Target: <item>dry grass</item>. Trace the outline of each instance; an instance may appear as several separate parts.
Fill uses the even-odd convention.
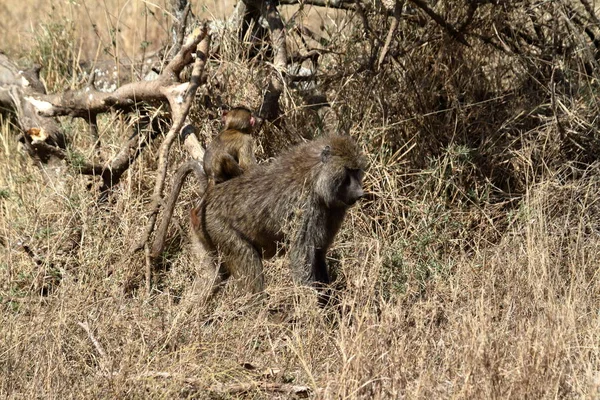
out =
[[[227,289],[208,305],[200,302],[207,278],[201,263],[192,257],[183,227],[173,227],[163,270],[157,272],[157,285],[150,298],[142,292],[142,260],[135,258],[129,266],[116,269],[117,261],[140,233],[153,181],[157,147],[147,148],[105,205],[96,204],[97,194],[86,189],[88,179],[57,168],[38,169],[16,145],[16,128],[8,118],[0,122],[0,398],[289,398],[258,388],[242,395],[218,392],[235,384],[279,383],[310,386],[312,398],[466,398],[600,398],[600,282],[598,275],[600,255],[600,177],[597,155],[597,79],[581,73],[584,56],[554,60],[571,74],[568,91],[561,81],[549,93],[544,65],[527,52],[507,60],[495,49],[481,45],[468,48],[442,40],[408,51],[401,60],[405,65],[374,76],[352,74],[327,88],[337,114],[353,123],[350,130],[368,152],[371,164],[366,183],[374,199],[352,208],[330,254],[340,298],[339,308],[319,309],[313,291],[291,284],[286,257],[267,263],[267,297],[257,302]],[[150,3],[128,2],[120,5],[60,4],[62,12],[41,23],[52,23],[91,9],[99,22],[112,9],[112,21],[121,14],[120,48],[133,57],[143,40],[164,41],[167,19],[147,20],[140,11]],[[69,62],[94,55],[110,28],[103,24],[96,36],[85,18],[78,17],[73,37],[96,37],[85,45],[41,46],[41,32],[10,28],[11,19],[2,21],[11,51],[31,62],[53,59]],[[260,71],[231,54],[219,61],[218,74],[237,77],[224,94],[226,102],[252,104],[260,98]],[[324,59],[326,73],[353,69],[364,46],[351,34],[356,20],[340,18],[327,27],[345,54]],[[283,128],[268,135],[309,136],[319,125],[292,90],[285,96]],[[131,129],[131,120],[110,114],[101,120],[100,135],[108,159]],[[521,16],[519,8],[500,17],[486,8],[477,18],[480,35],[495,22],[511,24]],[[64,119],[76,148],[91,148],[83,126]],[[2,5],[21,20],[41,18],[22,1]],[[69,74],[56,63],[45,78],[57,87],[69,86]],[[431,25],[406,35],[400,45],[407,46],[439,28]],[[175,217],[181,223],[195,191],[187,187]],[[204,138],[217,130],[215,121],[200,124]],[[259,145],[267,156],[286,141],[270,148],[262,136]],[[185,156],[176,148],[174,164]],[[561,141],[561,130],[568,132],[569,141]]]
[[[168,39],[168,33],[173,22],[167,6],[168,1],[162,0],[156,2],[136,0],[129,1],[117,0],[97,0],[53,1],[37,3],[29,1],[6,0],[0,4],[0,8],[3,18],[0,22],[0,34],[4,38],[1,50],[12,54],[23,55],[23,49],[28,49],[46,33],[48,25],[57,25],[74,30],[73,36],[77,43],[75,49],[79,51],[82,59],[88,61],[98,58],[105,59],[108,54],[114,54],[131,59],[138,59],[143,51],[158,50]],[[207,0],[194,3],[193,12],[200,17],[208,18],[212,17],[221,18],[231,12],[234,0]]]

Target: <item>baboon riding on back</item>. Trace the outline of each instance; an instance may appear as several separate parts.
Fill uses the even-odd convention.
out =
[[[255,166],[239,176],[208,188],[198,207],[191,209],[192,236],[210,252],[221,256],[218,268],[219,282],[230,276],[240,280],[245,288],[254,294],[264,289],[264,280],[262,259],[274,256],[277,250],[277,243],[285,241],[288,245],[291,265],[295,281],[302,284],[318,287],[329,283],[329,274],[326,262],[326,254],[343,221],[347,209],[363,196],[362,180],[367,161],[355,141],[349,136],[335,135],[299,145],[269,164]]]

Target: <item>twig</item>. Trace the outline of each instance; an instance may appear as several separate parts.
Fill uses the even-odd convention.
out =
[[[303,397],[307,397],[312,391],[310,387],[302,385],[295,385],[283,383],[267,382],[260,382],[224,384],[219,383],[215,385],[208,387],[206,391],[226,395],[242,394],[260,390],[268,392],[281,393]],[[159,378],[168,379],[176,379],[194,386],[201,386],[202,382],[200,378],[187,377],[177,374],[173,374],[168,372],[156,371],[151,371],[136,376],[131,379]]]
[[[394,8],[394,19],[393,19],[390,27],[385,41],[384,46],[381,51],[377,67],[378,71],[380,69],[386,56],[394,34],[398,27],[404,3],[403,1],[396,1]]]
[[[187,21],[191,11],[191,0],[186,0],[185,6],[182,12],[176,13],[179,14],[180,20],[178,20],[177,35],[174,52],[178,52],[181,48],[185,37],[185,33],[187,26]]]
[[[269,392],[282,393],[290,395],[293,394],[297,396],[308,397],[311,391],[311,390],[308,386],[294,385],[281,383],[257,382],[256,383],[236,384],[227,384],[229,385],[219,384],[211,387],[207,390],[221,394],[227,394],[231,395],[248,393],[254,391],[260,390]]]
[[[78,322],[77,324],[84,329],[99,355],[100,356],[99,363],[102,368],[108,371],[108,367],[110,364],[109,359],[105,351],[102,346],[92,333],[90,328],[87,322]]]
[[[467,46],[470,46],[468,42],[465,39],[462,33],[457,30],[450,24],[441,16],[431,9],[424,0],[409,0],[414,4],[421,9],[428,15],[439,25],[445,29],[451,36],[461,43]]]
[[[352,1],[344,0],[340,1],[330,0],[279,0],[279,4],[284,5],[293,5],[300,4],[331,8],[356,11],[356,1]]]

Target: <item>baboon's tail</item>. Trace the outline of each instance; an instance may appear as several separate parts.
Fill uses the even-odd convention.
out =
[[[206,178],[204,170],[200,162],[196,160],[189,160],[182,164],[176,171],[173,182],[173,187],[170,194],[164,209],[163,217],[157,230],[151,252],[151,258],[157,258],[163,251],[169,224],[171,220],[178,197],[184,182],[188,175],[193,172],[198,180],[202,191],[201,195],[203,195],[206,188]]]

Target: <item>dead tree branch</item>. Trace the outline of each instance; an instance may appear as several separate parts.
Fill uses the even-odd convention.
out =
[[[284,88],[284,78],[287,65],[287,53],[285,28],[279,12],[273,1],[266,1],[261,9],[261,13],[268,23],[271,37],[271,43],[275,53],[273,65],[274,69],[270,82],[264,97],[261,113],[263,117],[271,121],[278,117],[280,112],[279,107],[279,99]]]
[[[179,76],[184,67],[193,62],[193,55],[199,42],[207,33],[192,35],[188,41],[168,64],[156,80],[135,82],[123,86],[111,93],[99,92],[91,84],[82,89],[47,95],[37,75],[38,69],[23,72],[4,55],[0,53],[0,106],[15,111],[22,131],[24,145],[31,157],[45,163],[52,159],[69,160],[65,152],[67,139],[53,116],[69,116],[83,118],[90,124],[90,129],[94,132],[98,114],[113,109],[130,110],[140,102],[169,101],[174,119],[182,110],[181,99],[188,84],[180,84]],[[140,149],[141,139],[133,138],[124,146],[123,151],[109,164],[103,166],[83,164],[78,170],[83,174],[102,175],[105,188],[112,186],[118,179],[114,171],[126,170],[137,155],[133,149]]]
[[[96,130],[97,115],[112,109],[131,110],[141,102],[167,101],[170,107],[172,124],[159,150],[158,167],[147,226],[139,243],[133,248],[132,253],[145,247],[147,256],[146,277],[146,289],[150,290],[152,273],[149,252],[149,238],[154,230],[157,215],[161,205],[170,148],[178,133],[182,130],[199,85],[208,54],[209,42],[205,23],[191,34],[162,72],[155,80],[134,82],[123,86],[111,93],[100,92],[90,85],[82,89],[47,95],[36,77],[31,78],[21,71],[4,55],[0,55],[0,100],[2,106],[16,110],[24,135],[25,144],[30,154],[45,162],[51,158],[64,161],[82,174],[101,177],[103,183],[101,190],[102,196],[116,183],[153,137],[156,130],[149,130],[146,136],[140,132],[133,135],[113,160],[100,164],[84,161],[78,156],[73,158],[71,154],[78,154],[66,151],[66,141],[54,117],[61,116],[79,117],[89,122],[92,131]],[[191,78],[188,83],[181,83],[179,78],[183,68],[194,61]],[[190,147],[191,154],[201,154],[200,145],[189,138],[185,140]]]
[[[45,89],[39,78],[40,67],[35,67],[31,70],[22,71],[5,55],[0,52],[0,107],[8,110],[12,110],[16,113],[18,122],[23,134],[22,141],[29,155],[36,160],[43,163],[49,162],[55,155],[51,152],[45,152],[41,149],[35,148],[37,143],[44,142],[55,148],[62,149],[66,148],[67,141],[65,136],[54,119],[38,115],[35,108],[26,98],[38,94],[45,94]]]
[[[140,240],[130,251],[130,255],[144,248],[147,255],[146,259],[146,290],[150,293],[151,285],[152,267],[149,258],[149,239],[155,227],[157,216],[163,201],[162,196],[165,182],[170,149],[174,140],[183,127],[199,85],[207,58],[210,42],[210,37],[207,33],[206,25],[204,25],[183,48],[181,53],[192,45],[196,46],[196,60],[193,67],[190,82],[170,87],[167,98],[171,107],[172,119],[172,125],[160,147],[156,179],[153,193],[148,222]],[[175,73],[175,69],[171,68],[172,73]],[[183,56],[180,62],[184,62]],[[199,39],[203,40],[198,44]]]
[[[356,1],[341,0],[280,0],[278,4],[285,5],[292,5],[301,4],[322,7],[338,9],[356,11]]]
[[[296,385],[284,383],[258,381],[249,383],[242,383],[226,384],[218,383],[209,387],[205,387],[202,380],[198,378],[182,376],[183,375],[160,371],[151,371],[136,376],[129,379],[143,379],[152,378],[175,379],[179,380],[187,384],[198,387],[218,395],[236,395],[259,391],[284,394],[303,398],[308,397],[312,390],[310,387],[302,385]]]
[[[398,27],[401,15],[404,2],[403,0],[397,0],[395,3],[393,13],[394,11],[394,18],[391,24],[383,47],[380,54],[378,62],[377,68],[380,69],[386,56],[390,46],[391,42]]]
[[[34,95],[26,97],[26,100],[34,106],[39,114],[46,117],[63,116],[79,117],[87,120],[89,116],[108,111],[110,109],[128,109],[139,102],[162,101],[168,101],[171,106],[176,105],[175,109],[181,108],[179,98],[187,87],[187,83],[180,85],[179,75],[185,66],[193,62],[193,54],[199,42],[206,34],[194,34],[182,48],[167,65],[161,74],[154,81],[140,81],[127,84],[110,93],[101,92],[89,87],[78,90],[49,95]]]
[[[198,141],[196,134],[196,130],[194,126],[188,123],[181,131],[180,139],[183,143],[185,148],[193,159],[200,162],[204,159],[204,150]]]
[[[459,42],[464,45],[469,46],[469,44],[466,40],[461,32],[456,29],[441,16],[438,14],[428,6],[426,1],[422,0],[410,0],[413,4],[422,10],[432,19],[439,25],[443,28],[455,39]]]
[[[77,324],[83,329],[84,329],[99,355],[99,363],[101,368],[106,371],[110,371],[110,360],[101,344],[100,343],[93,334],[87,322],[78,322]]]
[[[176,18],[173,26],[171,30],[173,47],[171,50],[171,54],[175,54],[179,52],[184,42],[186,30],[188,26],[188,20],[190,16],[193,20],[195,17],[191,11],[191,2],[188,0],[171,0],[171,9]]]
[[[188,175],[193,172],[195,175],[202,189],[202,194],[206,187],[206,178],[202,164],[204,154],[204,150],[198,141],[196,134],[196,130],[193,125],[189,124],[181,129],[180,140],[192,158],[179,167],[174,175],[173,182],[173,186],[167,201],[163,209],[163,216],[158,228],[154,236],[154,241],[149,256],[150,262],[154,264],[163,251],[167,235],[168,228],[181,190]]]

